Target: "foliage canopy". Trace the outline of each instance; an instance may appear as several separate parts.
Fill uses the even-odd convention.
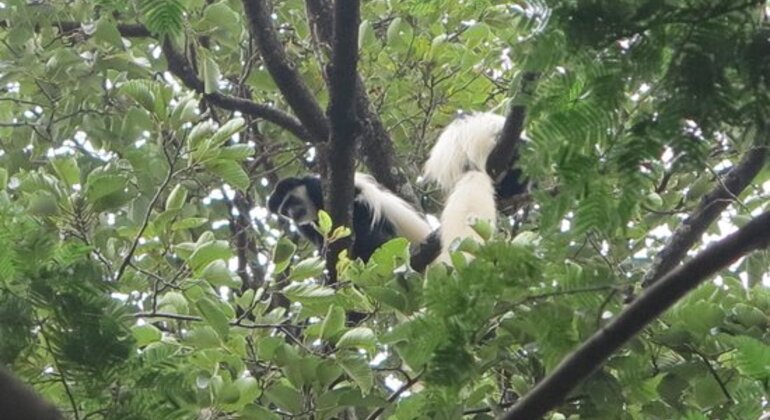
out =
[[[384,183],[436,215],[442,207],[438,192],[414,182],[436,135],[461,110],[506,112],[512,104],[527,107],[527,138],[517,163],[533,182],[533,193],[516,208],[504,207],[504,225],[482,246],[464,244],[477,257],[471,262],[455,259],[455,270],[435,265],[422,275],[407,268],[409,245],[400,238],[385,245],[367,264],[341,259],[338,283],[324,284],[323,262],[297,234],[263,208],[269,191],[279,178],[322,169],[327,81],[330,2],[237,0],[42,1],[2,0],[0,10],[0,360],[72,418],[393,418],[490,418],[504,414],[580,344],[622,312],[628,300],[691,255],[767,210],[770,173],[764,166],[770,79],[770,34],[764,2],[741,0],[550,0],[514,1],[375,0],[361,4],[358,73],[370,118],[363,132],[386,135],[361,139],[358,160]],[[759,418],[768,400],[770,377],[770,255],[760,249],[709,279],[630,341],[568,395],[561,395],[551,418]],[[253,10],[266,9],[277,43],[272,45]],[[534,91],[519,92],[520,80],[528,71],[540,75]]]

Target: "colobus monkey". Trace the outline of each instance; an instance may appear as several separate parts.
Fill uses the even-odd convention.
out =
[[[521,171],[511,168],[496,185],[486,172],[486,164],[487,158],[494,148],[505,122],[505,118],[494,113],[476,113],[461,115],[444,129],[431,151],[424,168],[424,179],[436,182],[445,194],[449,194],[441,218],[441,236],[442,252],[437,261],[449,262],[449,246],[458,238],[473,238],[480,239],[471,226],[475,220],[487,220],[494,228],[496,220],[496,205],[495,196],[505,198],[527,191],[527,183],[523,181]]]
[[[351,257],[367,261],[377,248],[394,237],[401,236],[413,243],[418,243],[427,237],[431,232],[429,224],[412,206],[394,194],[386,190],[369,175],[356,173],[354,178],[355,192],[352,227],[354,235]],[[290,177],[278,182],[268,201],[268,210],[294,221],[302,235],[309,240],[320,250],[324,244],[323,236],[312,226],[317,219],[318,210],[323,209],[323,196],[321,180],[316,176],[306,176],[302,178]]]

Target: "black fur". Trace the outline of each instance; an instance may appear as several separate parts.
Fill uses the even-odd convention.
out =
[[[356,187],[355,194],[352,228],[354,236],[354,240],[351,252],[351,258],[360,258],[366,262],[378,247],[397,236],[395,226],[383,217],[372,227],[373,213],[368,203],[362,200],[360,190]],[[323,209],[323,194],[321,180],[314,176],[308,176],[301,178],[289,177],[278,182],[268,201],[268,209],[272,212],[278,214],[282,203],[293,190],[304,185],[313,204],[317,209]],[[322,235],[310,224],[301,224],[296,226],[302,235],[309,240],[320,250],[324,247]],[[294,214],[295,218],[287,214],[279,214],[284,217],[295,220],[304,214]],[[298,206],[301,203],[289,203]],[[305,210],[310,206],[304,205]],[[295,200],[291,196],[288,200]]]
[[[509,168],[500,179],[496,180],[495,187],[496,195],[498,199],[503,199],[512,197],[512,196],[527,192],[529,187],[527,180],[525,180],[520,169]]]

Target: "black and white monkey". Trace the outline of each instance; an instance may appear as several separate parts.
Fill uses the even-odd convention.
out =
[[[412,243],[418,243],[426,238],[431,232],[430,226],[423,216],[406,202],[380,185],[370,175],[356,173],[354,178],[355,192],[352,226],[354,241],[350,256],[367,261],[375,250],[386,242],[398,236],[404,237]],[[316,176],[306,176],[301,178],[289,177],[278,182],[268,201],[268,209],[272,212],[294,221],[302,235],[310,241],[320,250],[324,244],[324,239],[313,225],[317,220],[318,210],[323,209],[323,194],[321,180]]]
[[[496,221],[496,197],[506,198],[526,191],[528,187],[520,171],[516,169],[510,169],[498,183],[494,182],[486,172],[486,161],[495,146],[505,122],[505,118],[496,114],[487,112],[461,115],[444,129],[432,149],[424,167],[423,177],[427,181],[435,182],[447,196],[445,206],[441,215],[441,239],[442,251],[437,261],[449,263],[449,248],[455,240],[466,238],[480,239],[471,226],[477,220],[487,220],[494,228]]]

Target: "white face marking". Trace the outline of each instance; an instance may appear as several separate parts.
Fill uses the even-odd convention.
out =
[[[311,200],[305,186],[301,185],[287,194],[280,206],[278,213],[292,220],[299,225],[314,223],[317,217],[318,209]]]

